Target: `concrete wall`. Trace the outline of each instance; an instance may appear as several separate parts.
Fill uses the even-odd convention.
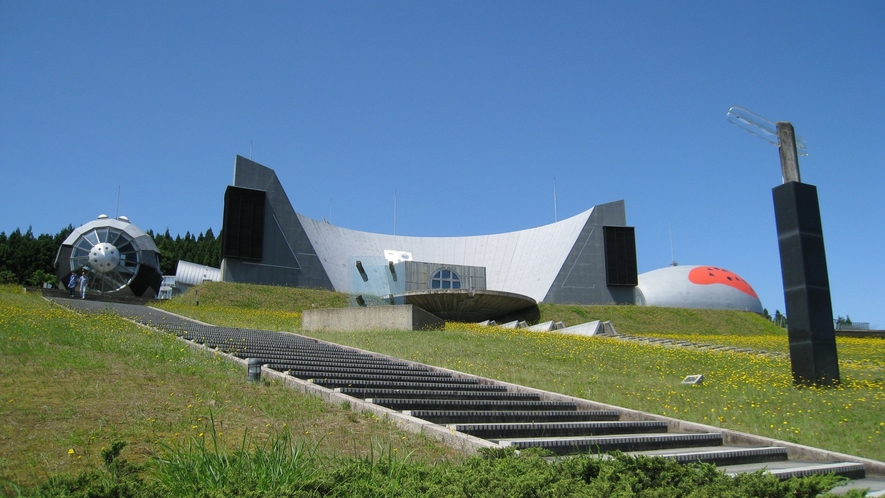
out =
[[[444,326],[445,322],[441,319],[413,305],[398,305],[396,306],[375,306],[360,308],[305,310],[302,317],[302,329],[306,331],[316,331],[320,330],[339,331],[390,330],[417,330],[440,329]]]

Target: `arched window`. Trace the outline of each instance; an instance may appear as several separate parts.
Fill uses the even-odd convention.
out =
[[[461,289],[461,284],[460,277],[454,272],[448,269],[438,269],[433,275],[430,281],[430,289]]]

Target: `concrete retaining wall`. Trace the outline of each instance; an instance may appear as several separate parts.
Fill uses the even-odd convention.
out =
[[[302,329],[306,331],[354,331],[377,330],[418,330],[443,329],[445,321],[413,305],[396,305],[394,306],[375,306],[359,308],[304,310],[302,318]]]

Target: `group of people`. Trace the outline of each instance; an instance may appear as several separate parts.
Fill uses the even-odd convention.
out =
[[[79,289],[81,299],[85,299],[85,297],[88,280],[85,268],[83,269],[80,276],[77,276],[74,270],[71,271],[67,285],[71,299],[75,297],[76,290]]]

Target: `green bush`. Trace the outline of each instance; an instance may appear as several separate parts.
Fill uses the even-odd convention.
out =
[[[242,446],[231,452],[220,446],[214,438],[193,438],[186,444],[167,448],[166,455],[143,467],[132,466],[118,456],[125,443],[117,443],[103,453],[105,468],[101,471],[84,472],[77,476],[53,476],[30,493],[19,492],[20,496],[43,497],[135,498],[174,497],[368,497],[391,496],[416,497],[639,497],[740,498],[749,496],[771,498],[820,496],[845,480],[832,474],[782,480],[759,472],[730,477],[708,464],[683,465],[668,459],[614,453],[603,457],[587,455],[558,460],[552,459],[541,450],[525,451],[518,455],[511,449],[486,450],[460,464],[413,462],[406,456],[399,456],[387,446],[362,458],[324,459],[303,444],[294,441],[288,432],[282,432],[258,447],[249,448],[248,438],[244,437]]]

